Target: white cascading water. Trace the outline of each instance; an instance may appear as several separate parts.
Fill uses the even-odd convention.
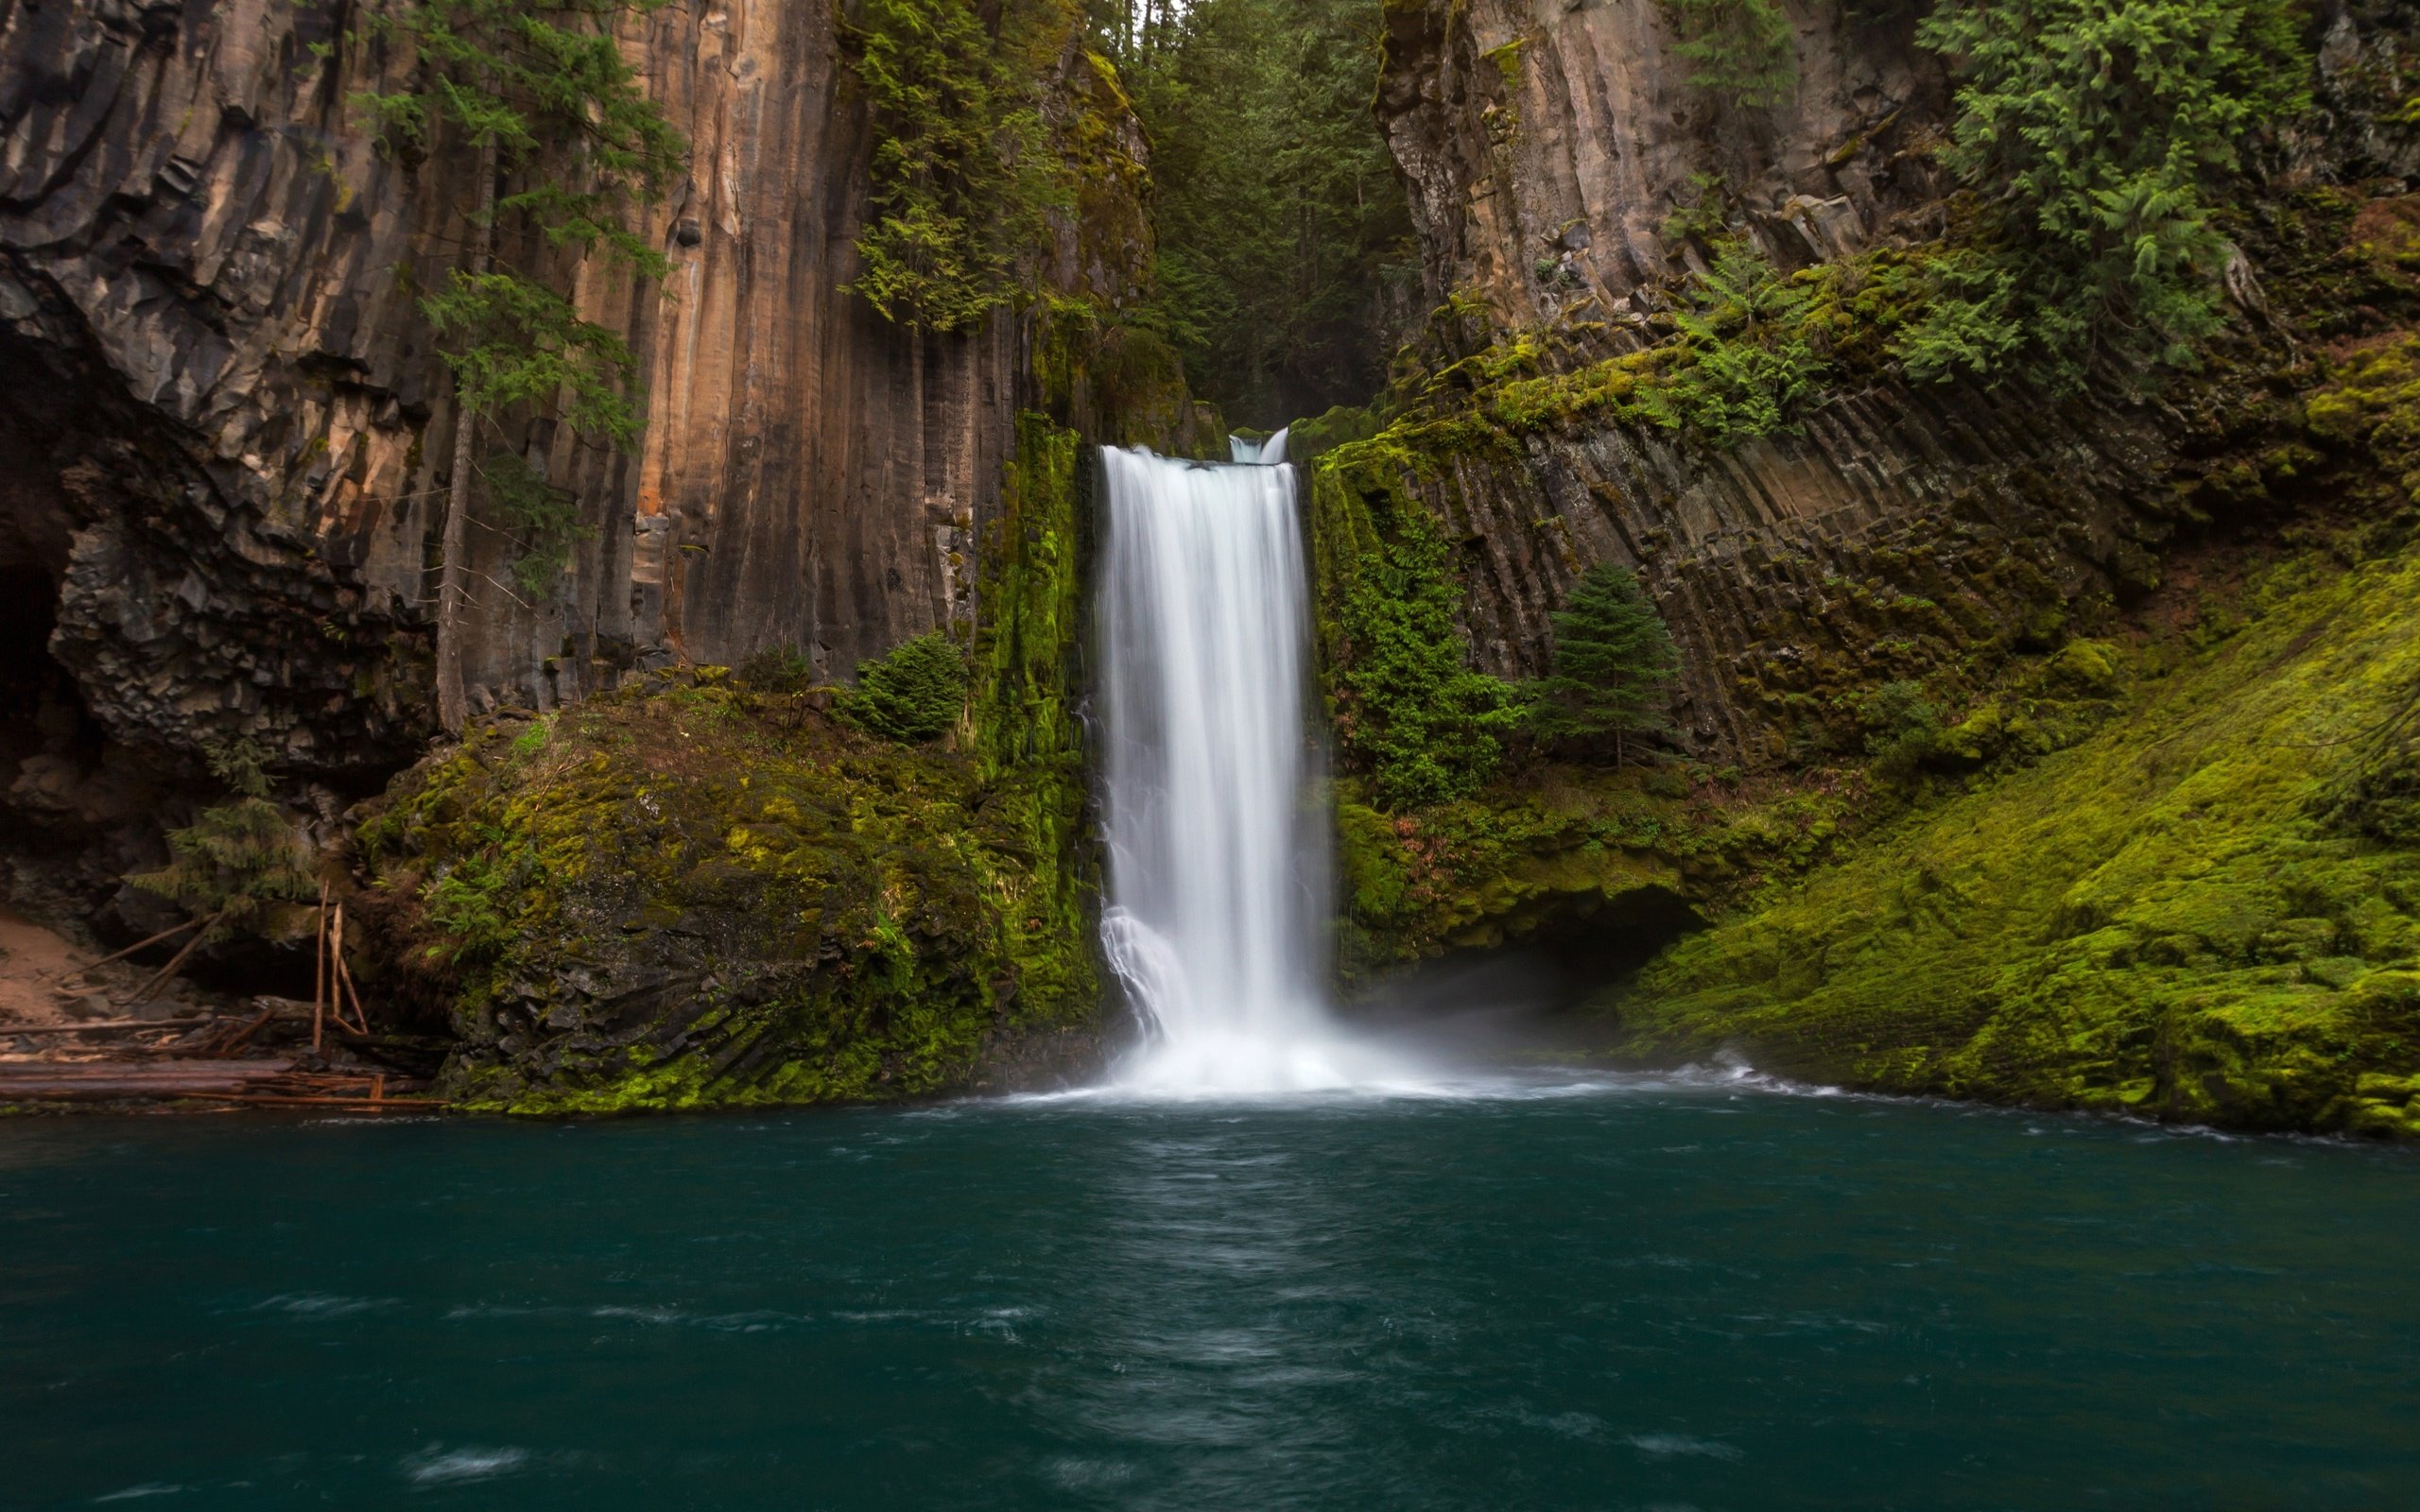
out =
[[[1104,664],[1104,812],[1110,904],[1103,917],[1104,951],[1146,1021],[1144,1038],[1118,1068],[1117,1082],[1131,1089],[1173,1092],[1253,1092],[1340,1088],[1385,1076],[1386,1067],[1333,1022],[1324,1001],[1324,924],[1332,907],[1326,820],[1314,807],[1320,764],[1306,727],[1307,590],[1293,474],[1281,431],[1263,445],[1236,439],[1234,466],[1164,458],[1144,451],[1105,449],[1107,509],[1098,624]]]

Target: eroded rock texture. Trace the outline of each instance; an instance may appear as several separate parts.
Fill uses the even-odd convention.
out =
[[[1721,763],[1782,761],[1820,707],[1896,678],[1962,676],[2014,646],[2057,639],[2076,610],[2129,597],[2158,580],[2158,550],[2193,511],[2198,449],[2233,421],[2186,411],[2244,406],[2242,389],[2134,405],[2096,397],[2057,405],[2019,386],[1915,387],[1885,378],[1835,385],[1796,433],[1722,451],[1650,424],[1583,415],[1506,434],[1502,447],[1455,448],[1406,480],[1461,542],[1468,627],[1479,665],[1505,676],[1536,676],[1549,658],[1548,616],[1585,567],[1607,559],[1634,567],[1652,589],[1685,654],[1677,721],[1692,752]],[[1455,309],[1465,344],[1542,332],[1563,368],[1646,345],[1673,285],[1704,253],[1668,219],[1706,198],[1785,268],[1936,234],[1945,189],[1924,148],[1943,132],[1949,91],[1937,60],[1912,45],[1913,16],[1792,1],[1798,84],[1782,104],[1751,108],[1691,85],[1665,9],[1652,0],[1399,0],[1392,6],[1377,115],[1409,181],[1431,301]],[[2403,129],[2382,124],[2407,69],[2404,12],[2389,7],[2375,16],[2341,11],[2325,25],[2319,114],[2271,157],[2280,182],[2370,179],[2411,172]],[[2249,308],[2233,363],[2248,372],[2290,358],[2263,308]],[[2230,284],[2250,306],[2261,303],[2254,278]]]
[[[343,6],[282,0],[0,0],[0,572],[13,599],[6,658],[61,710],[54,734],[15,730],[10,819],[43,829],[35,785],[95,778],[104,749],[134,751],[152,774],[191,771],[208,743],[249,737],[288,776],[361,789],[414,756],[431,731],[427,690],[435,540],[452,449],[449,392],[416,296],[442,273],[471,197],[458,157],[406,164],[377,150],[346,101],[389,63],[341,41]],[[644,450],[621,455],[527,421],[481,449],[518,449],[576,493],[587,531],[562,580],[533,597],[510,575],[523,542],[474,519],[472,703],[550,707],[649,662],[732,662],[770,644],[797,645],[832,677],[911,635],[973,612],[972,541],[997,491],[1019,395],[1029,390],[1030,330],[1005,317],[976,335],[912,339],[845,292],[863,211],[867,131],[829,3],[738,2],[660,10],[624,46],[694,148],[688,177],[645,213],[645,230],[674,264],[660,286],[596,264],[574,270],[582,305],[641,352],[650,397]],[[1070,40],[1050,104],[1065,135],[1090,144],[1084,209],[1046,253],[1051,282],[1112,305],[1132,286],[1147,249],[1138,205],[1141,139],[1118,94]]]
[[[1376,111],[1409,191],[1432,300],[1457,290],[1481,295],[1509,324],[1537,324],[1591,294],[1615,300],[1678,271],[1686,257],[1662,231],[1674,208],[1697,201],[1715,179],[1741,203],[1777,257],[1803,265],[1864,245],[1889,213],[1937,198],[1936,174],[1919,148],[1943,116],[1948,88],[1936,60],[1912,47],[1913,10],[1870,15],[1822,0],[1790,0],[1799,83],[1784,102],[1751,108],[1693,85],[1668,12],[1656,0],[1401,0],[1388,7],[1388,49]]]

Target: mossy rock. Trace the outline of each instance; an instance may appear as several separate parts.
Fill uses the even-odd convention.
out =
[[[538,743],[492,728],[403,778],[361,836],[384,900],[391,986],[439,997],[459,1045],[440,1086],[458,1106],[522,1111],[571,1111],[804,1103],[923,1094],[970,1084],[991,1041],[1090,1024],[1094,984],[1087,942],[1009,926],[1042,912],[1056,857],[1035,858],[1020,819],[1019,774],[985,781],[969,756],[889,744],[716,679],[672,678],[554,716]]]
[[[2360,756],[2357,735],[2389,718],[2420,679],[2420,551],[2407,550],[2340,573],[2319,558],[2283,560],[2254,593],[2245,627],[2176,663],[2071,647],[2050,662],[2046,682],[2115,709],[2091,734],[1884,826],[1836,865],[1768,893],[1671,952],[1604,1002],[1629,1057],[1670,1063],[1737,1047],[1761,1066],[1801,1077],[1877,1089],[2113,1110],[2258,1129],[2415,1133],[2408,1088],[2420,1073],[2420,850],[2331,823],[2327,798]]]
[[[736,678],[711,666],[657,674],[544,719],[493,721],[398,780],[357,833],[381,999],[451,1030],[458,1044],[440,1088],[460,1107],[534,1112],[769,1105],[911,1096],[1076,1071],[1098,1055],[1097,868],[1084,835],[1080,735],[1073,713],[1083,561],[1076,437],[1028,412],[977,562],[983,611],[963,658],[972,678],[957,718],[869,722],[809,680],[797,657],[761,657]]]

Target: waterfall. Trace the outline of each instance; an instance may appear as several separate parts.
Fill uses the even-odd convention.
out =
[[[1334,1024],[1324,1000],[1326,921],[1333,908],[1327,819],[1315,804],[1321,764],[1307,726],[1307,587],[1293,474],[1282,431],[1266,442],[1234,441],[1235,466],[1202,463],[1106,448],[1107,509],[1098,631],[1103,655],[1103,789],[1109,902],[1103,919],[1104,952],[1145,1020],[1145,1035],[1117,1073],[1125,1086],[1176,1091],[1267,1091],[1344,1086],[1369,1078],[1373,1057]]]

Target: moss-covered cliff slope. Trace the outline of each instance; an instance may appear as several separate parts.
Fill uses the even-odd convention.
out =
[[[1677,945],[1607,1002],[1630,1056],[1672,1060],[1735,1047],[1762,1068],[1872,1088],[2139,1112],[2245,1127],[2420,1134],[2420,832],[2413,823],[2414,750],[2408,728],[2420,686],[2420,552],[2409,549],[2346,570],[2304,558],[2278,566],[2256,593],[2249,623],[2204,648],[2156,642],[2119,654],[2119,713],[2087,740],[1887,825],[1816,876],[1775,886],[1730,919]]]

